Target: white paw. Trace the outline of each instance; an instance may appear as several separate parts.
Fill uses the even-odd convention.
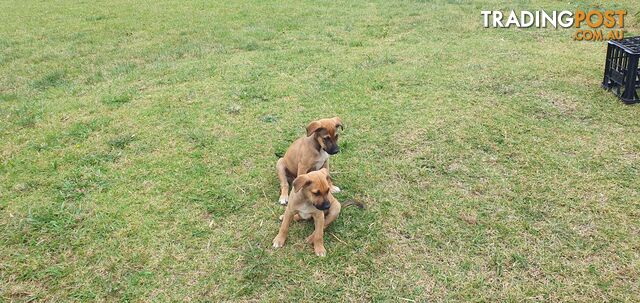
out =
[[[340,188],[336,186],[332,186],[331,189],[331,193],[337,193],[341,192],[341,189]]]
[[[279,203],[282,205],[287,205],[288,203],[288,197],[280,197],[279,199]]]
[[[323,257],[327,256],[326,255],[326,250],[323,248],[319,249],[316,249],[315,252],[316,256]]]
[[[273,248],[280,248],[284,246],[284,240],[281,239],[277,237],[273,240]]]

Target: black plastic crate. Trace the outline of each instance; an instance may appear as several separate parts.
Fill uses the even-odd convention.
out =
[[[625,103],[630,104],[640,102],[638,94],[638,88],[640,88],[640,72],[638,63],[640,56],[640,36],[614,41],[609,41],[607,51],[604,74],[604,79],[602,84],[603,88],[610,90],[614,90],[615,94]]]

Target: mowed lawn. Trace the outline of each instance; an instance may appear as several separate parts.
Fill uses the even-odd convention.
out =
[[[585,3],[531,0],[511,4],[495,1],[429,1],[329,2],[158,1],[151,3],[124,1],[1,1],[0,10],[0,301],[418,301],[640,301],[640,107],[625,105],[600,87],[607,43],[572,41],[573,29],[483,29],[480,10],[575,10]],[[277,204],[276,153],[282,153],[312,119],[340,116],[347,127],[341,135],[341,152],[331,158],[332,177],[343,192],[335,196],[342,201],[353,199],[366,203],[367,209],[346,208],[324,236],[328,257],[318,259],[303,239],[314,230],[311,223],[294,223],[284,249],[271,249],[283,207]],[[627,35],[640,34],[637,1],[605,2],[605,8],[627,9]]]

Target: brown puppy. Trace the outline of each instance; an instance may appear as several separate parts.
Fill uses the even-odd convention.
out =
[[[333,118],[323,119],[311,122],[307,127],[307,136],[296,140],[288,149],[284,156],[277,161],[276,168],[281,188],[279,203],[285,205],[288,203],[289,183],[298,176],[309,172],[318,170],[322,168],[328,168],[328,156],[338,153],[340,149],[337,143],[338,137],[337,128],[344,128],[339,117]],[[339,187],[331,185],[331,192],[336,193],[340,191]]]
[[[336,219],[340,212],[341,208],[341,204],[334,198],[330,192],[331,181],[327,168],[322,168],[321,170],[299,175],[293,182],[294,189],[291,194],[291,199],[286,208],[278,234],[273,241],[273,248],[281,248],[285,242],[291,220],[300,221],[298,220],[313,218],[315,227],[314,232],[307,238],[307,242],[313,244],[316,256],[325,256],[326,252],[323,242],[323,233],[325,228]]]

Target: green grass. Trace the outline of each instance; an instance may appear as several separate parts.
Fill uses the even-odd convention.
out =
[[[640,301],[640,117],[637,106],[626,106],[600,87],[605,51],[604,42],[573,42],[571,29],[482,29],[481,9],[572,10],[585,3],[530,0],[509,5],[498,1],[433,1],[386,2],[225,2],[193,1],[148,3],[55,1],[0,1],[0,301],[278,301],[283,299],[313,301]],[[342,152],[331,159],[333,179],[345,191],[337,195],[339,200],[359,199],[368,209],[346,208],[325,235],[327,258],[317,258],[303,240],[312,230],[312,224],[294,224],[287,244],[281,251],[270,248],[283,208],[277,204],[278,190],[274,153],[282,153],[312,119],[339,115],[347,126],[341,137]],[[615,5],[627,10],[627,35],[640,34],[637,2],[630,0]]]

